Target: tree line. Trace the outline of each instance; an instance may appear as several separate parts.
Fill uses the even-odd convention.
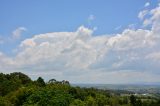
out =
[[[56,79],[52,79],[45,83],[43,77],[39,77],[34,81],[26,75],[20,72],[13,72],[15,73],[6,74],[0,73],[0,106],[160,106],[160,99],[158,98],[152,98],[143,100],[143,98],[137,97],[134,95],[125,96],[121,96],[115,93],[111,92],[107,90],[103,90],[94,88],[86,88],[74,87],[70,85],[69,81],[64,80],[62,81],[57,81]]]

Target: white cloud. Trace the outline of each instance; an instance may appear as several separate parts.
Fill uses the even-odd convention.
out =
[[[151,6],[150,5],[150,3],[148,2],[146,2],[144,6],[145,7]]]
[[[150,24],[152,28],[152,31],[156,34],[158,34],[160,31],[160,5],[157,6],[157,7],[149,11],[150,18],[149,16],[149,18],[145,18],[143,22],[144,27],[145,26],[149,26]]]
[[[146,56],[146,59],[150,59],[156,62],[160,62],[160,51],[156,52],[150,54]]]
[[[138,19],[139,17],[142,21],[147,14],[148,14],[148,10],[142,10],[144,11],[140,11],[138,15]]]
[[[22,27],[18,27],[17,29],[12,32],[12,35],[13,39],[19,39],[20,38],[23,31],[26,31],[26,28]]]
[[[3,44],[4,47],[6,44],[10,44],[14,42],[12,41],[15,41],[21,38],[23,32],[27,30],[25,27],[19,27],[13,31],[11,35],[10,33],[10,36],[4,36],[6,35],[1,36],[0,34],[0,44]]]
[[[89,14],[88,21],[93,21],[95,18],[95,16],[91,14],[90,16]]]
[[[56,32],[36,35],[21,42],[18,49],[17,53],[15,57],[11,57],[5,56],[2,52],[0,55],[0,70],[6,70],[6,72],[15,71],[22,71],[30,75],[35,76],[42,76],[48,79],[54,77],[57,79],[64,79],[69,80],[72,82],[81,82],[104,83],[118,83],[143,82],[156,82],[160,80],[159,73],[160,65],[159,67],[160,59],[160,37],[158,32],[160,31],[160,11],[159,6],[151,10],[148,10],[150,17],[146,18],[141,18],[144,23],[147,19],[152,28],[147,30],[143,29],[139,29],[133,28],[125,29],[122,33],[111,35],[104,35],[94,36],[92,35],[93,31],[83,26],[79,27],[76,31],[70,32]]]
[[[127,28],[134,30],[136,29],[136,25],[138,24],[131,24],[127,26],[129,27]]]
[[[25,73],[34,74],[40,75],[45,77],[54,75],[50,73],[53,73],[60,76],[55,76],[61,79],[66,79],[71,80],[71,82],[83,81],[87,82],[101,82],[108,83],[108,81],[115,83],[117,82],[113,78],[109,77],[110,75],[120,81],[124,83],[126,79],[129,82],[133,81],[134,78],[143,77],[143,72],[144,74],[144,79],[139,80],[142,81],[149,80],[145,78],[152,78],[152,76],[149,76],[149,72],[153,69],[157,73],[157,69],[151,65],[151,62],[147,61],[149,56],[154,50],[155,53],[160,45],[160,36],[154,35],[153,31],[140,29],[136,30],[128,29],[124,30],[121,34],[118,34],[110,36],[105,35],[101,36],[92,36],[92,30],[81,26],[74,32],[56,32],[44,34],[36,35],[32,38],[22,41],[20,45],[20,49],[15,58],[4,58],[6,56],[2,56],[3,58],[1,62],[3,66],[1,70],[6,66],[5,70],[12,70],[10,69],[21,71],[23,70]],[[106,75],[109,79],[102,79],[100,78],[105,78]],[[136,76],[137,72],[142,76]],[[150,81],[154,81],[159,78],[155,78]],[[134,77],[128,77],[134,74]],[[132,70],[126,72],[125,70]],[[158,65],[156,68],[160,68]],[[83,80],[79,79],[83,78]]]
[[[20,47],[31,46],[29,47],[33,47],[37,44],[32,40],[34,39],[27,39],[23,41],[22,42],[20,46]]]

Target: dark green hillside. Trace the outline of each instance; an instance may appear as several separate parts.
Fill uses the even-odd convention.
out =
[[[43,78],[39,77],[36,81],[32,81],[28,76],[24,74],[19,72],[15,72],[15,73],[6,74],[0,73],[0,106],[160,106],[160,99],[148,96],[148,97],[139,96],[135,96],[131,94],[121,95],[121,91],[115,93],[108,90],[101,90],[93,88],[88,88],[72,87],[69,83],[69,82],[64,80],[62,81],[57,81],[54,79],[49,80],[46,84],[43,79]]]

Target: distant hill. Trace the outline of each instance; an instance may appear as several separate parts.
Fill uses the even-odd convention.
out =
[[[138,84],[73,84],[73,86],[77,86],[89,88],[92,87],[99,89],[108,90],[123,90],[130,91],[136,93],[149,93],[153,94],[160,93],[160,87],[159,83],[149,84],[150,83],[143,84],[145,83],[141,84],[140,83]]]

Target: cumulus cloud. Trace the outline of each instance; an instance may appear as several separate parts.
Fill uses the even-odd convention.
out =
[[[145,7],[151,6],[150,5],[150,3],[148,2],[146,2],[144,6]]]
[[[17,28],[13,31],[12,32],[9,36],[4,35],[0,35],[0,44],[4,45],[3,46],[13,43],[13,41],[20,40],[21,37],[23,32],[25,32],[27,29],[24,27],[19,27]]]
[[[130,29],[135,30],[137,25],[135,22],[134,24],[130,24],[128,25],[128,29]]]
[[[12,35],[13,39],[19,39],[21,36],[22,32],[28,30],[24,27],[18,27],[17,29],[12,32]]]
[[[138,15],[138,19],[139,17],[142,21],[147,14],[148,14],[148,10],[142,10],[144,11],[140,11]]]
[[[141,18],[144,23],[147,19],[151,25],[151,29],[131,29],[133,28],[125,29],[122,33],[111,35],[106,35],[92,36],[93,30],[87,28],[81,25],[76,31],[70,32],[56,32],[36,35],[21,42],[18,48],[18,51],[15,57],[11,57],[5,56],[2,52],[0,55],[0,70],[6,70],[7,72],[14,71],[22,71],[32,76],[42,76],[49,79],[49,78],[53,77],[57,79],[64,79],[69,80],[72,82],[79,82],[102,83],[120,83],[143,82],[156,82],[160,80],[159,73],[160,65],[159,67],[160,59],[160,38],[159,34],[160,28],[160,8],[159,6],[151,10],[148,10],[150,17],[146,18]]]

